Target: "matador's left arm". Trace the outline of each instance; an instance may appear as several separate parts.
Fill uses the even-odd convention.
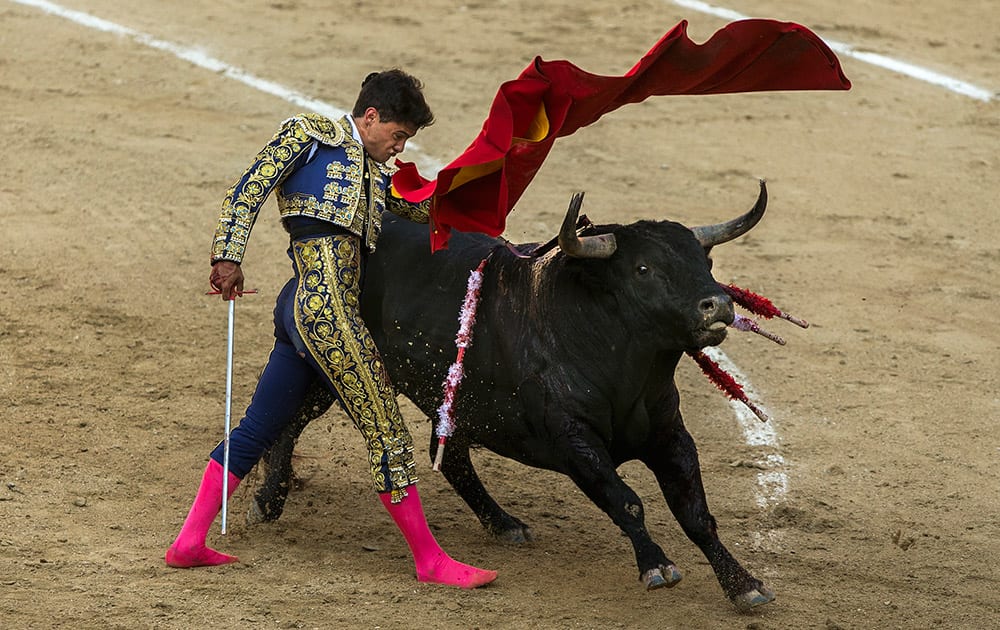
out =
[[[386,195],[386,209],[395,214],[401,217],[417,223],[427,224],[429,221],[430,199],[418,203],[410,202],[402,198],[391,185]]]

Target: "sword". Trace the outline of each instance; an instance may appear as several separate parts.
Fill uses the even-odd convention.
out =
[[[228,323],[226,369],[226,393],[225,404],[223,469],[222,484],[221,534],[225,535],[227,530],[229,460],[230,444],[233,360],[234,334],[235,306],[236,295],[228,303]],[[255,293],[256,289],[237,292],[238,296]],[[222,291],[210,291],[206,295],[218,295]]]
[[[226,367],[226,389],[224,435],[224,447],[222,484],[221,530],[221,534],[225,535],[227,530],[228,487],[231,414],[234,331],[235,307],[235,296],[229,301],[228,308],[227,362]]]

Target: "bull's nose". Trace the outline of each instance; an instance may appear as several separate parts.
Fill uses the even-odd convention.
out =
[[[699,308],[705,322],[711,323],[712,322],[722,321],[728,324],[732,322],[734,317],[732,302],[728,295],[720,294],[703,299],[699,304]]]

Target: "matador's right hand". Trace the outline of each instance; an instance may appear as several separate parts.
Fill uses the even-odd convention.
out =
[[[231,261],[222,260],[213,264],[209,280],[212,287],[220,292],[223,300],[233,300],[240,293],[242,293],[244,285],[244,276],[240,265]]]

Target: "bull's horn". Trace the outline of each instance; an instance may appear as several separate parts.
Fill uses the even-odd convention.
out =
[[[616,241],[613,234],[605,234],[581,237],[576,232],[576,225],[584,195],[583,191],[573,195],[561,228],[558,238],[559,247],[568,256],[578,258],[608,258],[616,251]]]
[[[726,222],[714,225],[693,227],[692,231],[698,240],[706,249],[732,240],[746,233],[758,223],[764,214],[767,203],[767,194],[765,180],[760,178],[760,190],[758,198],[753,208],[744,215]]]

